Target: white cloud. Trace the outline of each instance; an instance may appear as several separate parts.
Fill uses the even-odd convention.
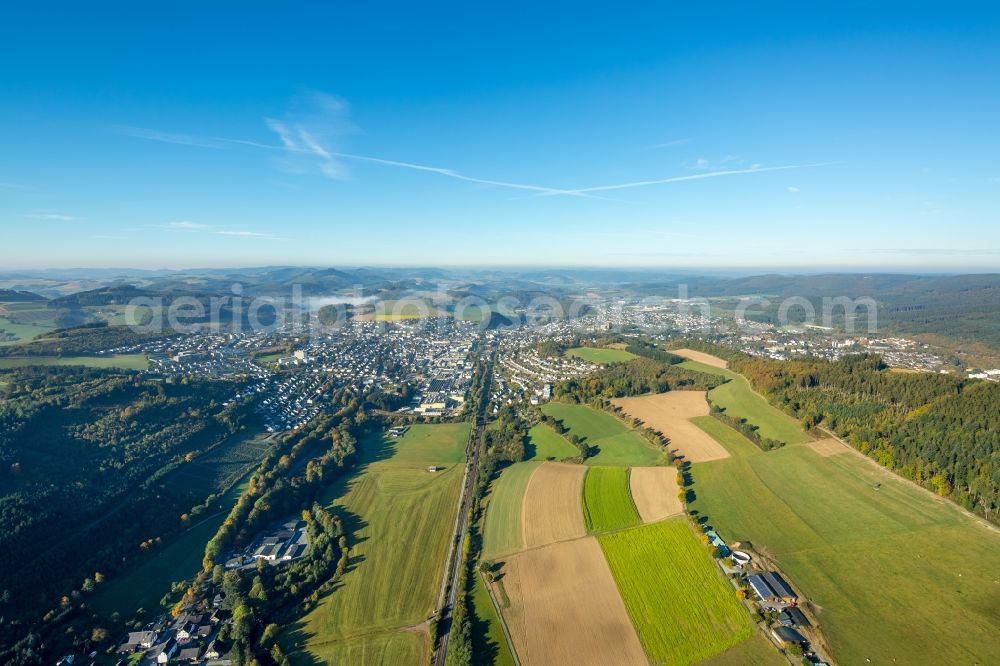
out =
[[[799,165],[785,165],[769,167],[764,167],[757,164],[752,165],[751,168],[719,171],[710,171],[703,173],[684,176],[679,176],[662,179],[629,182],[620,184],[592,187],[558,192],[562,194],[571,194],[600,192],[673,183],[678,182],[739,175],[812,168],[836,164],[839,162],[825,162]]]
[[[668,141],[661,143],[651,145],[646,148],[650,149],[659,149],[673,147],[683,145],[691,142],[694,139],[689,137],[690,138],[682,138]]]
[[[316,173],[335,180],[345,180],[351,175],[343,161],[359,161],[435,174],[466,182],[532,192],[538,196],[567,196],[604,199],[594,193],[706,178],[824,166],[835,162],[767,167],[754,163],[748,168],[731,169],[744,161],[736,155],[726,155],[720,163],[732,165],[727,169],[721,169],[704,158],[699,158],[692,167],[705,172],[694,175],[582,188],[563,188],[469,176],[454,169],[338,151],[338,147],[344,136],[357,131],[349,119],[349,104],[338,97],[321,93],[312,93],[295,100],[291,110],[281,119],[265,118],[266,126],[277,135],[279,145],[248,140],[211,137],[206,138],[183,134],[175,134],[140,128],[127,128],[123,131],[131,136],[150,140],[210,148],[225,148],[243,146],[279,152],[278,167],[293,173]],[[650,147],[667,147],[692,141],[685,137]]]
[[[800,192],[800,189],[796,186],[787,186],[787,191],[791,193],[796,193]]]
[[[203,230],[210,228],[210,226],[208,225],[185,220],[175,221],[167,223],[166,227],[170,229],[190,231]]]
[[[218,235],[234,237],[270,239],[279,239],[279,237],[272,234],[242,230],[221,230],[214,232]]]
[[[25,218],[49,221],[72,221],[78,219],[74,216],[54,213],[37,212],[33,213],[24,214]]]
[[[318,172],[331,179],[342,180],[349,178],[349,171],[339,159],[340,155],[335,152],[343,136],[356,131],[349,119],[349,106],[346,101],[334,96],[321,93],[312,93],[296,99],[291,111],[282,119],[266,119],[267,126],[277,134],[285,153],[279,164],[281,168],[296,173]]]

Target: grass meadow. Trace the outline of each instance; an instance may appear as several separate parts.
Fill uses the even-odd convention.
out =
[[[965,663],[990,663],[1000,651],[1000,577],[1000,533],[951,503],[934,496],[851,451],[824,457],[805,445],[791,445],[775,451],[696,464],[693,469],[695,500],[692,506],[728,541],[749,541],[776,560],[790,579],[817,608],[819,624],[836,658],[842,663]]]
[[[576,457],[580,454],[579,450],[563,437],[557,433],[549,426],[542,424],[538,424],[529,430],[529,439],[526,451],[528,460],[559,460]]]
[[[733,456],[743,456],[761,453],[761,449],[739,432],[711,415],[694,417],[690,419],[692,423],[718,442]]]
[[[393,633],[384,634],[325,644],[317,646],[308,655],[301,653],[294,653],[288,657],[292,665],[339,664],[378,664],[382,665],[399,664],[422,664],[426,659],[428,638],[424,631],[401,631]]]
[[[117,354],[101,356],[76,356],[54,357],[43,356],[27,357],[10,357],[0,358],[0,368],[15,368],[35,365],[40,366],[68,366],[79,365],[96,368],[119,368],[137,370],[147,370],[149,365],[147,357],[143,354]]]
[[[753,627],[747,611],[712,560],[708,550],[699,540],[684,516],[603,535],[598,539],[644,649],[653,664],[691,664],[712,657],[752,637]]]
[[[295,663],[313,663],[310,659],[335,663],[419,663],[426,659],[426,640],[409,628],[426,620],[435,608],[459,496],[470,424],[413,425],[402,437],[395,439],[376,434],[361,442],[361,459],[357,472],[332,484],[322,499],[343,517],[351,550],[350,565],[340,584],[287,629],[280,642]],[[427,471],[428,465],[444,466],[444,470],[434,473]]]
[[[579,347],[566,350],[566,355],[578,358],[588,362],[602,365],[619,362],[624,362],[635,358],[635,355],[627,351],[620,349],[608,348]]]
[[[483,531],[483,555],[487,558],[519,550],[523,547],[522,524],[522,503],[527,485],[531,475],[541,462],[520,462],[507,467],[492,484],[488,499]]]
[[[664,461],[664,454],[655,448],[641,436],[627,427],[619,420],[606,412],[598,411],[586,406],[555,402],[550,402],[543,406],[543,412],[554,419],[561,421],[568,429],[570,435],[576,434],[590,446],[597,449],[597,453],[586,460],[586,464],[600,466],[652,466]]]
[[[591,467],[587,471],[584,481],[583,494],[583,503],[585,522],[589,532],[599,532],[638,525],[641,521],[631,496],[629,486],[628,469],[623,467]]]
[[[516,666],[500,624],[500,619],[489,595],[487,588],[480,575],[477,572],[474,576],[473,589],[471,598],[475,616],[472,635],[473,639],[473,658],[472,663],[478,666]]]
[[[800,422],[771,405],[765,398],[753,390],[748,380],[741,375],[730,370],[715,367],[695,361],[684,361],[680,367],[728,378],[730,381],[715,388],[708,392],[708,397],[711,402],[725,409],[726,413],[737,418],[741,418],[758,427],[758,431],[762,436],[790,444],[806,442],[810,439]]]

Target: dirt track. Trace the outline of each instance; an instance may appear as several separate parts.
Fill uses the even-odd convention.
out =
[[[705,364],[711,366],[725,369],[728,365],[726,361],[717,357],[706,353],[688,349],[671,350],[672,353],[687,359]]]
[[[729,457],[728,451],[705,432],[689,421],[691,417],[709,415],[709,406],[705,397],[705,392],[693,391],[670,391],[665,393],[615,399],[613,403],[623,409],[625,413],[644,422],[648,427],[661,432],[670,439],[669,449],[676,455],[681,455],[687,460],[694,463],[721,459]]]
[[[824,457],[846,453],[850,451],[848,447],[837,440],[832,438],[827,438],[808,443],[807,445],[819,454]]]
[[[504,612],[519,658],[524,666],[558,664],[589,665],[627,665],[648,663],[600,547],[595,538],[587,537],[531,550],[509,557],[504,565],[502,582],[511,604]]]
[[[683,507],[678,497],[678,488],[676,480],[677,470],[672,467],[633,467],[630,471],[629,483],[632,497],[641,518],[644,523],[654,522],[683,512]]]
[[[522,526],[524,548],[531,548],[555,542],[584,536],[586,532],[582,506],[582,486],[586,466],[545,462],[533,472],[526,488],[522,505]]]

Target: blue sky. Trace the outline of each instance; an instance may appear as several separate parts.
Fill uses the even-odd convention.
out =
[[[421,7],[363,3],[172,3],[164,10],[145,3],[49,3],[7,3],[0,15],[0,268],[91,266],[181,267],[261,265],[532,265],[698,267],[784,269],[1000,270],[1000,9],[956,3],[915,10],[911,3],[838,3],[820,11],[802,3],[706,4],[704,9],[616,3],[540,7],[538,3],[421,3]]]

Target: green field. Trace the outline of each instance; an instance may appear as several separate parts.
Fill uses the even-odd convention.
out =
[[[729,542],[745,540],[774,557],[788,577],[819,610],[819,623],[838,663],[992,663],[1000,650],[1000,534],[952,503],[936,497],[849,451],[824,458],[805,445],[793,445],[771,452],[696,464],[693,469],[695,500],[692,506]]]
[[[638,525],[641,521],[631,496],[629,486],[628,469],[621,467],[592,467],[587,470],[584,482],[583,493],[583,505],[585,521],[588,531],[599,532]]]
[[[487,558],[520,550],[523,544],[522,537],[522,502],[530,476],[541,462],[520,462],[507,467],[492,484],[488,498],[483,533],[483,556]]]
[[[694,417],[689,420],[695,425],[725,447],[730,454],[737,457],[762,453],[761,449],[739,432],[711,415]]]
[[[0,332],[0,346],[18,344],[29,341],[36,337],[51,332],[57,328],[55,321],[57,313],[49,309],[46,301],[31,301],[29,302],[6,302],[0,303],[0,312],[5,312],[8,316],[0,315],[0,330],[16,337],[12,340],[6,340]],[[21,321],[11,321],[16,319]]]
[[[46,356],[24,357],[10,357],[0,358],[0,368],[14,368],[34,365],[43,366],[66,366],[79,365],[97,368],[119,368],[137,370],[148,370],[148,358],[143,354],[117,354],[102,356],[77,356],[55,357]]]
[[[694,361],[684,361],[680,366],[688,369],[730,378],[730,381],[715,388],[707,393],[711,402],[725,409],[726,413],[732,416],[743,419],[756,426],[761,436],[790,444],[808,442],[810,438],[799,421],[771,405],[764,397],[754,391],[747,379],[741,375],[730,370],[718,368]]]
[[[753,627],[747,611],[712,560],[708,550],[697,538],[684,516],[599,536],[599,541],[645,651],[653,664],[691,664],[718,654],[752,637]]]
[[[609,348],[579,347],[566,350],[566,355],[578,358],[591,363],[600,364],[607,364],[619,362],[624,362],[637,357],[633,354],[625,350]]]
[[[386,300],[375,304],[375,320],[382,321],[399,321],[419,319],[427,317],[435,317],[444,314],[429,299],[419,298],[409,298],[398,300]]]
[[[550,459],[559,460],[580,456],[580,451],[568,441],[548,426],[543,424],[538,424],[529,430],[529,440],[526,448],[527,460],[546,460]]]
[[[707,660],[700,662],[701,666],[788,666],[789,662],[778,650],[769,638],[757,630],[751,638]]]
[[[397,632],[335,642],[316,646],[308,657],[300,653],[290,655],[291,664],[376,664],[388,666],[395,664],[422,664],[425,660],[427,638],[425,633],[416,631],[399,631]]]
[[[514,661],[504,635],[498,615],[481,576],[477,573],[474,577],[472,597],[472,603],[475,615],[473,623],[473,664],[485,666],[514,666]]]
[[[664,456],[642,437],[628,428],[614,416],[602,411],[598,411],[586,406],[555,402],[550,402],[542,407],[542,411],[549,416],[562,422],[568,429],[570,435],[576,434],[588,445],[597,449],[597,454],[585,460],[587,465],[620,466],[653,466],[663,461]]]
[[[318,659],[341,663],[419,663],[425,658],[423,645],[415,652],[413,636],[420,638],[421,624],[430,616],[436,604],[463,476],[464,453],[470,430],[470,424],[413,425],[398,440],[376,434],[361,442],[361,459],[357,473],[333,483],[323,498],[343,518],[351,547],[351,563],[340,584],[308,613],[286,629],[281,642],[294,663],[314,663]],[[444,466],[444,470],[433,473],[426,470],[429,465]]]

